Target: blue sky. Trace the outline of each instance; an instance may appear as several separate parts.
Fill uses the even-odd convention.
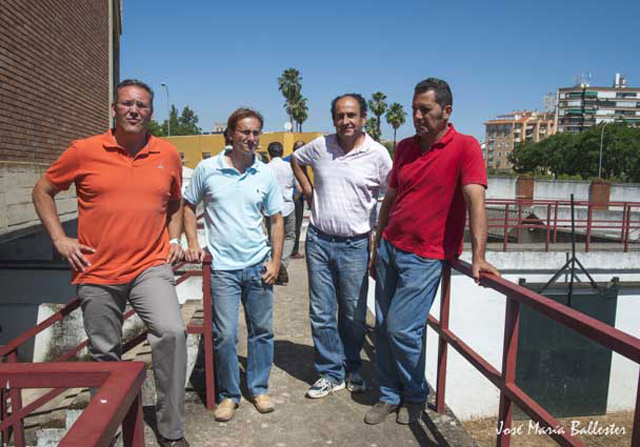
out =
[[[179,108],[189,105],[199,115],[201,128],[208,132],[215,122],[225,122],[229,114],[239,106],[252,106],[265,115],[265,131],[281,131],[287,118],[276,80],[289,66],[301,71],[304,96],[308,98],[309,118],[302,127],[306,131],[333,131],[328,107],[335,95],[355,91],[368,97],[377,90],[386,93],[388,103],[400,102],[407,112],[407,123],[398,130],[399,138],[413,134],[410,113],[413,85],[431,75],[447,80],[452,87],[454,102],[452,121],[459,131],[484,139],[484,122],[498,114],[524,109],[542,109],[543,95],[574,84],[574,76],[587,71],[592,74],[591,84],[610,86],[617,71],[626,75],[631,86],[640,86],[640,34],[636,23],[640,15],[640,0],[621,0],[616,2],[560,0],[516,1],[454,1],[386,0],[263,1],[223,2],[200,0],[124,0],[121,45],[121,78],[135,77],[146,81],[156,90],[155,119],[166,119],[167,101],[160,84],[168,84],[171,102]],[[392,138],[392,130],[385,122],[382,136]]]

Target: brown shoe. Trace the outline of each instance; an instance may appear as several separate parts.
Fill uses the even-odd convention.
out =
[[[216,408],[214,412],[214,417],[216,421],[223,422],[228,422],[234,417],[235,411],[238,406],[232,399],[227,398],[222,401]]]
[[[274,411],[275,409],[274,405],[269,395],[264,394],[262,395],[258,395],[253,398],[253,403],[258,412],[263,413],[269,413]]]
[[[295,259],[304,259],[304,254],[298,253],[293,253],[290,257],[290,258]]]

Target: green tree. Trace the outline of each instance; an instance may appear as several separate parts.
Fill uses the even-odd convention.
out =
[[[395,152],[396,140],[397,129],[405,123],[406,119],[406,113],[404,110],[402,105],[398,103],[392,103],[389,107],[389,109],[386,114],[386,120],[389,125],[391,125],[394,130],[393,143],[393,148]]]
[[[148,130],[149,133],[157,137],[162,137],[166,136],[161,125],[156,121],[152,119],[149,123]]]
[[[201,134],[201,129],[197,126],[199,119],[195,113],[189,106],[185,106],[182,111],[181,115],[178,119],[178,123],[179,133],[176,132],[175,135],[197,135]]]
[[[284,107],[292,124],[295,122],[293,112],[295,103],[301,101],[301,95],[302,79],[298,70],[294,68],[285,69],[283,73],[278,79],[279,91],[281,92],[285,99]]]
[[[365,130],[374,140],[379,141],[381,137],[380,132],[379,134],[377,119],[373,117],[370,117],[365,123]]]
[[[301,96],[296,102],[291,105],[290,111],[290,115],[293,119],[297,127],[297,132],[302,132],[302,124],[307,120],[308,116],[308,107],[306,103],[307,99]]]
[[[379,141],[382,135],[381,130],[381,117],[385,112],[387,108],[387,105],[385,101],[386,96],[383,92],[377,92],[372,95],[372,99],[368,101],[369,108],[376,117],[376,132],[377,138],[373,138],[377,141]]]

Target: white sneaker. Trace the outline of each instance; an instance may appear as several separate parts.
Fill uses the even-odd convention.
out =
[[[324,377],[320,377],[307,391],[306,396],[310,398],[315,399],[322,398],[337,391],[345,389],[345,382],[335,383],[329,379]]]
[[[366,391],[367,387],[366,382],[358,372],[347,373],[346,382],[346,387],[348,391],[355,393],[361,393]]]

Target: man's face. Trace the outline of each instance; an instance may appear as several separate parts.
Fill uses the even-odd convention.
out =
[[[366,115],[362,116],[359,103],[355,98],[347,96],[337,101],[335,105],[335,112],[333,118],[333,122],[339,137],[344,138],[353,138],[359,136],[361,133],[366,120]]]
[[[237,121],[235,129],[231,135],[233,150],[242,153],[253,153],[259,145],[259,137],[261,133],[261,123],[256,117],[247,117]]]
[[[305,143],[301,141],[299,141],[294,144],[293,149],[294,152],[305,145]]]
[[[145,89],[135,86],[126,86],[119,90],[117,102],[112,105],[111,116],[115,118],[116,129],[124,133],[139,134],[146,134],[149,123],[153,112],[150,94]]]
[[[413,121],[417,136],[437,136],[446,126],[451,113],[452,108],[449,104],[443,108],[436,102],[435,92],[429,89],[428,91],[414,96],[412,105],[413,113]]]

